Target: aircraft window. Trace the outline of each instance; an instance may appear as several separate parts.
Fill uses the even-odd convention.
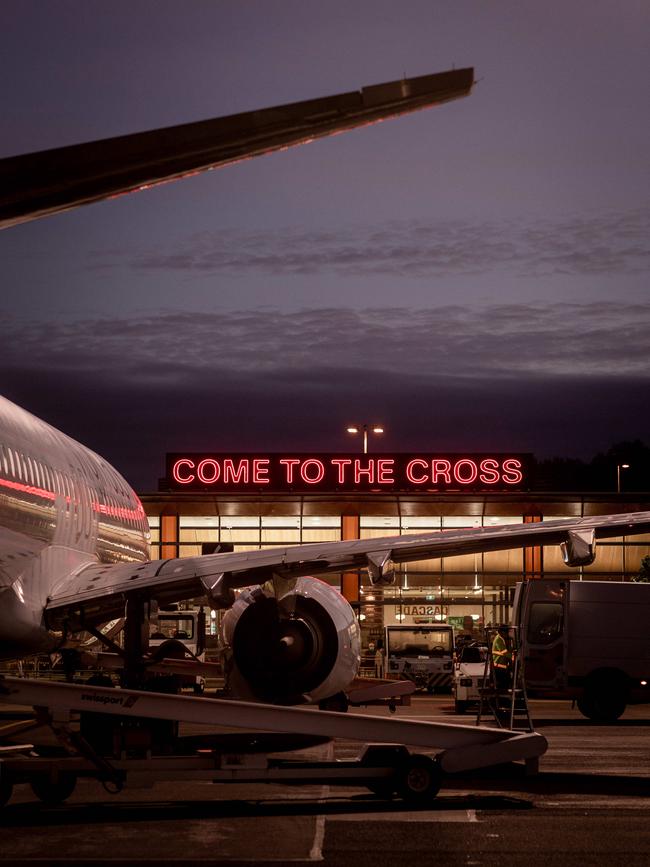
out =
[[[8,447],[7,451],[10,467],[11,474],[15,479],[17,476],[16,469],[14,463],[14,455],[12,449]]]
[[[26,457],[27,470],[30,483],[32,486],[36,486],[38,483],[34,463],[30,457]]]
[[[74,477],[72,476],[67,479],[69,485],[71,502],[70,505],[75,512],[77,508],[77,502],[78,500],[76,487]]]

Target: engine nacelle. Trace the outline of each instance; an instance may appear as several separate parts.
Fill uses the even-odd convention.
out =
[[[238,697],[272,703],[291,704],[320,701],[346,689],[358,673],[360,658],[360,637],[358,624],[350,604],[336,589],[315,577],[298,578],[292,589],[279,599],[259,587],[244,590],[224,616],[222,623],[223,641],[232,649],[233,663],[230,679],[231,690]]]

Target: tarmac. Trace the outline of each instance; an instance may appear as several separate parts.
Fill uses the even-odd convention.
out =
[[[71,798],[61,807],[47,807],[37,801],[27,785],[16,786],[11,802],[0,812],[0,864],[78,864],[99,865],[146,864],[171,865],[284,863],[288,864],[367,865],[508,865],[645,865],[650,864],[650,825],[647,812],[650,798],[650,705],[632,707],[616,725],[598,725],[585,720],[567,702],[531,701],[531,711],[537,728],[550,742],[537,776],[526,776],[520,764],[445,778],[437,799],[419,809],[399,801],[384,801],[366,790],[325,786],[231,785],[192,782],[164,783],[111,796],[95,781],[80,781]],[[450,696],[416,696],[411,706],[398,712],[411,718],[472,724],[472,716],[455,716]],[[351,741],[337,741],[304,751],[301,756],[312,759],[353,758],[360,745]],[[199,727],[186,727],[186,734],[199,734]],[[364,713],[385,714],[385,709],[367,709]]]

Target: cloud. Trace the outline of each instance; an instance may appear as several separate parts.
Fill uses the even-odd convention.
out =
[[[596,216],[577,216],[532,222],[451,220],[439,221],[397,221],[368,228],[352,226],[319,232],[294,229],[251,232],[230,230],[218,233],[199,233],[188,238],[172,251],[152,250],[129,259],[128,264],[136,270],[158,270],[239,275],[253,273],[268,275],[308,275],[323,273],[352,277],[381,274],[416,278],[476,274],[495,271],[531,276],[558,274],[581,274],[585,275],[646,272],[650,266],[650,208]],[[115,251],[96,255],[95,266],[107,266],[121,257]]]
[[[531,451],[539,457],[558,455],[588,458],[619,440],[650,439],[650,405],[647,399],[647,380],[613,377],[542,378],[530,375],[508,380],[420,376],[417,372],[380,374],[367,370],[309,368],[266,373],[196,370],[181,383],[161,378],[155,381],[117,376],[108,368],[98,371],[33,369],[26,366],[8,369],[8,397],[108,458],[139,491],[152,491],[163,474],[166,451],[345,451],[358,446],[344,432],[350,422],[383,422],[387,433],[370,448],[391,451]]]
[[[388,429],[382,443],[387,450],[514,450],[588,458],[621,439],[650,439],[649,369],[646,337],[650,330],[650,304],[627,305],[612,303],[541,305],[446,306],[417,310],[405,308],[354,310],[334,308],[283,313],[276,311],[199,314],[172,312],[151,316],[86,320],[58,323],[0,322],[0,375],[4,394],[105,456],[140,490],[153,490],[162,471],[167,450],[343,450],[350,445],[343,432],[349,421],[382,421]]]
[[[88,371],[112,370],[112,376],[151,384],[185,382],[198,372],[267,375],[313,369],[367,371],[425,377],[468,377],[472,379],[511,379],[521,376],[621,376],[650,377],[647,348],[650,329],[650,304],[598,302],[581,304],[497,304],[478,307],[451,305],[422,309],[399,307],[358,310],[339,308],[282,312],[273,309],[243,312],[200,313],[174,312],[126,318],[107,318],[60,323],[19,322],[6,320],[0,325],[0,363],[3,367],[29,365],[38,369]]]

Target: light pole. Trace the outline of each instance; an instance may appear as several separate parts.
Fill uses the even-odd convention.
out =
[[[626,463],[621,464],[617,464],[617,493],[621,493],[621,469],[629,469],[630,465]]]
[[[354,435],[361,432],[363,437],[363,453],[368,454],[368,439],[369,427],[366,423],[362,425],[352,425],[347,427],[347,433]],[[374,425],[370,427],[370,431],[374,434],[384,434],[384,428],[379,425]]]

